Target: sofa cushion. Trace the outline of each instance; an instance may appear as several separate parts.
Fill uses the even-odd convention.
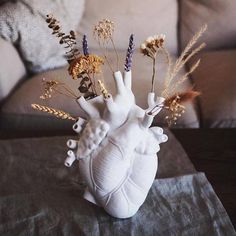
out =
[[[83,8],[84,0],[79,0],[75,1],[71,0],[57,0],[53,1],[47,0],[43,1],[33,0],[19,0],[15,1],[8,1],[0,6],[0,36],[14,44],[18,50],[28,70],[32,72],[37,72],[61,66],[66,64],[66,61],[64,57],[64,50],[58,42],[58,38],[51,35],[50,28],[49,30],[45,21],[47,13],[48,14],[52,12],[59,21],[65,32],[69,32],[69,30],[76,28],[79,22],[83,12]]]
[[[228,50],[224,51],[204,52],[199,55],[202,61],[200,66],[194,73],[192,77],[197,89],[202,93],[200,97],[199,96],[202,118],[202,123],[203,127],[210,127],[229,128],[236,127],[236,78],[235,74],[236,62],[236,50]]]
[[[183,49],[196,31],[197,32],[203,24],[208,23],[208,29],[205,33],[203,37],[203,41],[207,43],[206,49],[224,49],[234,47],[236,47],[236,28],[235,19],[236,5],[236,1],[228,0],[187,0],[180,0],[180,31],[181,45]]]
[[[26,74],[26,70],[23,63],[20,58],[18,53],[12,44],[4,40],[0,37],[0,50],[1,54],[0,61],[0,101],[5,98],[21,78],[23,78]]]
[[[161,33],[166,34],[168,40],[167,43],[167,48],[173,53],[177,54],[177,22],[178,18],[177,13],[177,0],[148,0],[144,1],[126,0],[121,0],[117,3],[109,0],[101,0],[99,1],[87,0],[85,4],[85,12],[80,25],[79,30],[82,33],[88,35],[90,48],[98,48],[98,44],[94,39],[92,30],[94,25],[100,20],[107,18],[115,22],[115,28],[114,39],[116,47],[120,49],[126,49],[128,45],[128,39],[131,33],[134,33],[135,37],[135,43],[137,48],[148,36]]]
[[[79,95],[78,89],[79,85],[78,81],[71,79],[67,72],[67,67],[65,68],[59,69],[39,74],[28,80],[22,85],[4,105],[2,109],[2,116],[7,123],[2,122],[2,126],[8,129],[15,127],[19,122],[19,118],[21,118],[21,125],[24,126],[29,127],[29,123],[26,118],[32,116],[35,118],[31,121],[36,120],[35,115],[41,116],[45,122],[49,122],[48,115],[34,110],[29,106],[33,103],[37,103],[63,110],[74,116],[81,116],[82,114],[75,100],[64,96],[57,95],[48,100],[42,100],[38,98],[43,94],[43,88],[41,84],[42,78],[52,79],[56,79],[67,84]],[[133,89],[136,99],[137,104],[143,108],[147,108],[147,95],[151,88],[151,82],[152,64],[149,58],[144,58],[141,54],[137,53],[134,55],[133,66]],[[198,127],[198,121],[193,104],[188,104],[186,113],[181,118],[178,122],[176,127]],[[159,95],[163,88],[163,81],[166,67],[166,63],[163,61],[158,64],[158,70],[155,90],[157,95]],[[107,89],[113,93],[115,88],[112,74],[108,67],[104,66],[103,74]],[[165,117],[166,113],[164,111],[155,119],[155,124],[166,125]],[[114,64],[116,57],[114,51],[108,52],[108,57],[111,63]],[[179,89],[182,91],[190,87],[190,83],[188,81]],[[119,51],[120,58],[125,58],[125,52]],[[38,123],[34,127],[42,127],[46,125],[45,123]],[[101,75],[96,78],[102,78]],[[36,122],[40,122],[38,118]],[[54,123],[50,126],[53,127]],[[183,71],[180,73],[183,75]],[[31,123],[31,128],[33,128]]]

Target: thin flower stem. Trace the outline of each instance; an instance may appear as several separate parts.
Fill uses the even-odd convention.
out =
[[[108,65],[108,66],[112,73],[114,73],[114,71],[106,55],[106,48],[105,50],[103,46],[102,48],[100,41],[98,41],[101,52],[102,51],[104,58]]]
[[[56,80],[54,80],[58,83],[57,86],[61,86],[63,88],[70,94],[74,97],[77,97],[75,93],[69,88],[68,89],[67,85]]]
[[[155,79],[156,67],[155,66],[156,62],[156,58],[154,56],[153,61],[153,68],[152,81],[152,85],[151,92],[154,92],[154,88],[155,84],[153,83],[155,83]]]
[[[60,90],[56,89],[53,90],[59,94],[66,96],[70,98],[78,98],[73,96],[72,96],[62,92]]]
[[[113,40],[111,36],[110,38],[111,42],[115,52],[116,56],[117,68],[117,72],[119,69],[119,59],[118,52],[117,51]]]
[[[77,98],[77,95],[70,89],[64,84],[61,84],[62,87],[70,94],[74,97]]]

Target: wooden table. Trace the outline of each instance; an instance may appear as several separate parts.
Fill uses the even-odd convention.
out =
[[[235,228],[236,228],[236,129],[190,129],[182,130],[174,129],[173,132],[184,148],[195,167],[199,171],[205,172],[208,179],[225,208]]]

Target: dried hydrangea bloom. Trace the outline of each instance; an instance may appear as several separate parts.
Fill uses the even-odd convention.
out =
[[[93,54],[88,54],[90,55],[81,55],[71,62],[69,67],[68,70],[73,79],[77,79],[81,73],[85,72],[88,74],[94,74],[101,73],[101,67],[104,63],[104,62],[103,58]]]
[[[97,25],[95,25],[94,30],[93,32],[96,39],[100,42],[100,41],[107,42],[111,39],[114,31],[114,22],[108,19],[104,19],[100,21],[99,21]]]

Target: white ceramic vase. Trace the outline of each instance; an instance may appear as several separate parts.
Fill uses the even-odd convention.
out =
[[[80,119],[74,124],[73,128],[80,136],[78,140],[68,140],[67,144],[70,149],[65,164],[69,168],[75,160],[79,160],[79,170],[83,179],[87,183],[87,188],[84,194],[85,199],[104,208],[107,213],[114,217],[121,218],[125,218],[132,217],[138,210],[145,200],[153,182],[155,177],[158,165],[158,160],[156,154],[160,149],[159,144],[167,141],[167,137],[159,127],[150,127],[154,117],[160,112],[161,107],[156,109],[154,113],[149,113],[155,106],[163,103],[164,98],[160,97],[155,98],[155,93],[149,93],[147,99],[148,105],[148,109],[144,110],[135,104],[135,98],[131,89],[131,71],[124,73],[124,79],[120,71],[114,73],[114,78],[116,86],[116,95],[106,98],[99,96],[94,99],[86,101],[83,97],[78,98],[78,102],[81,108],[87,114],[87,119]]]

